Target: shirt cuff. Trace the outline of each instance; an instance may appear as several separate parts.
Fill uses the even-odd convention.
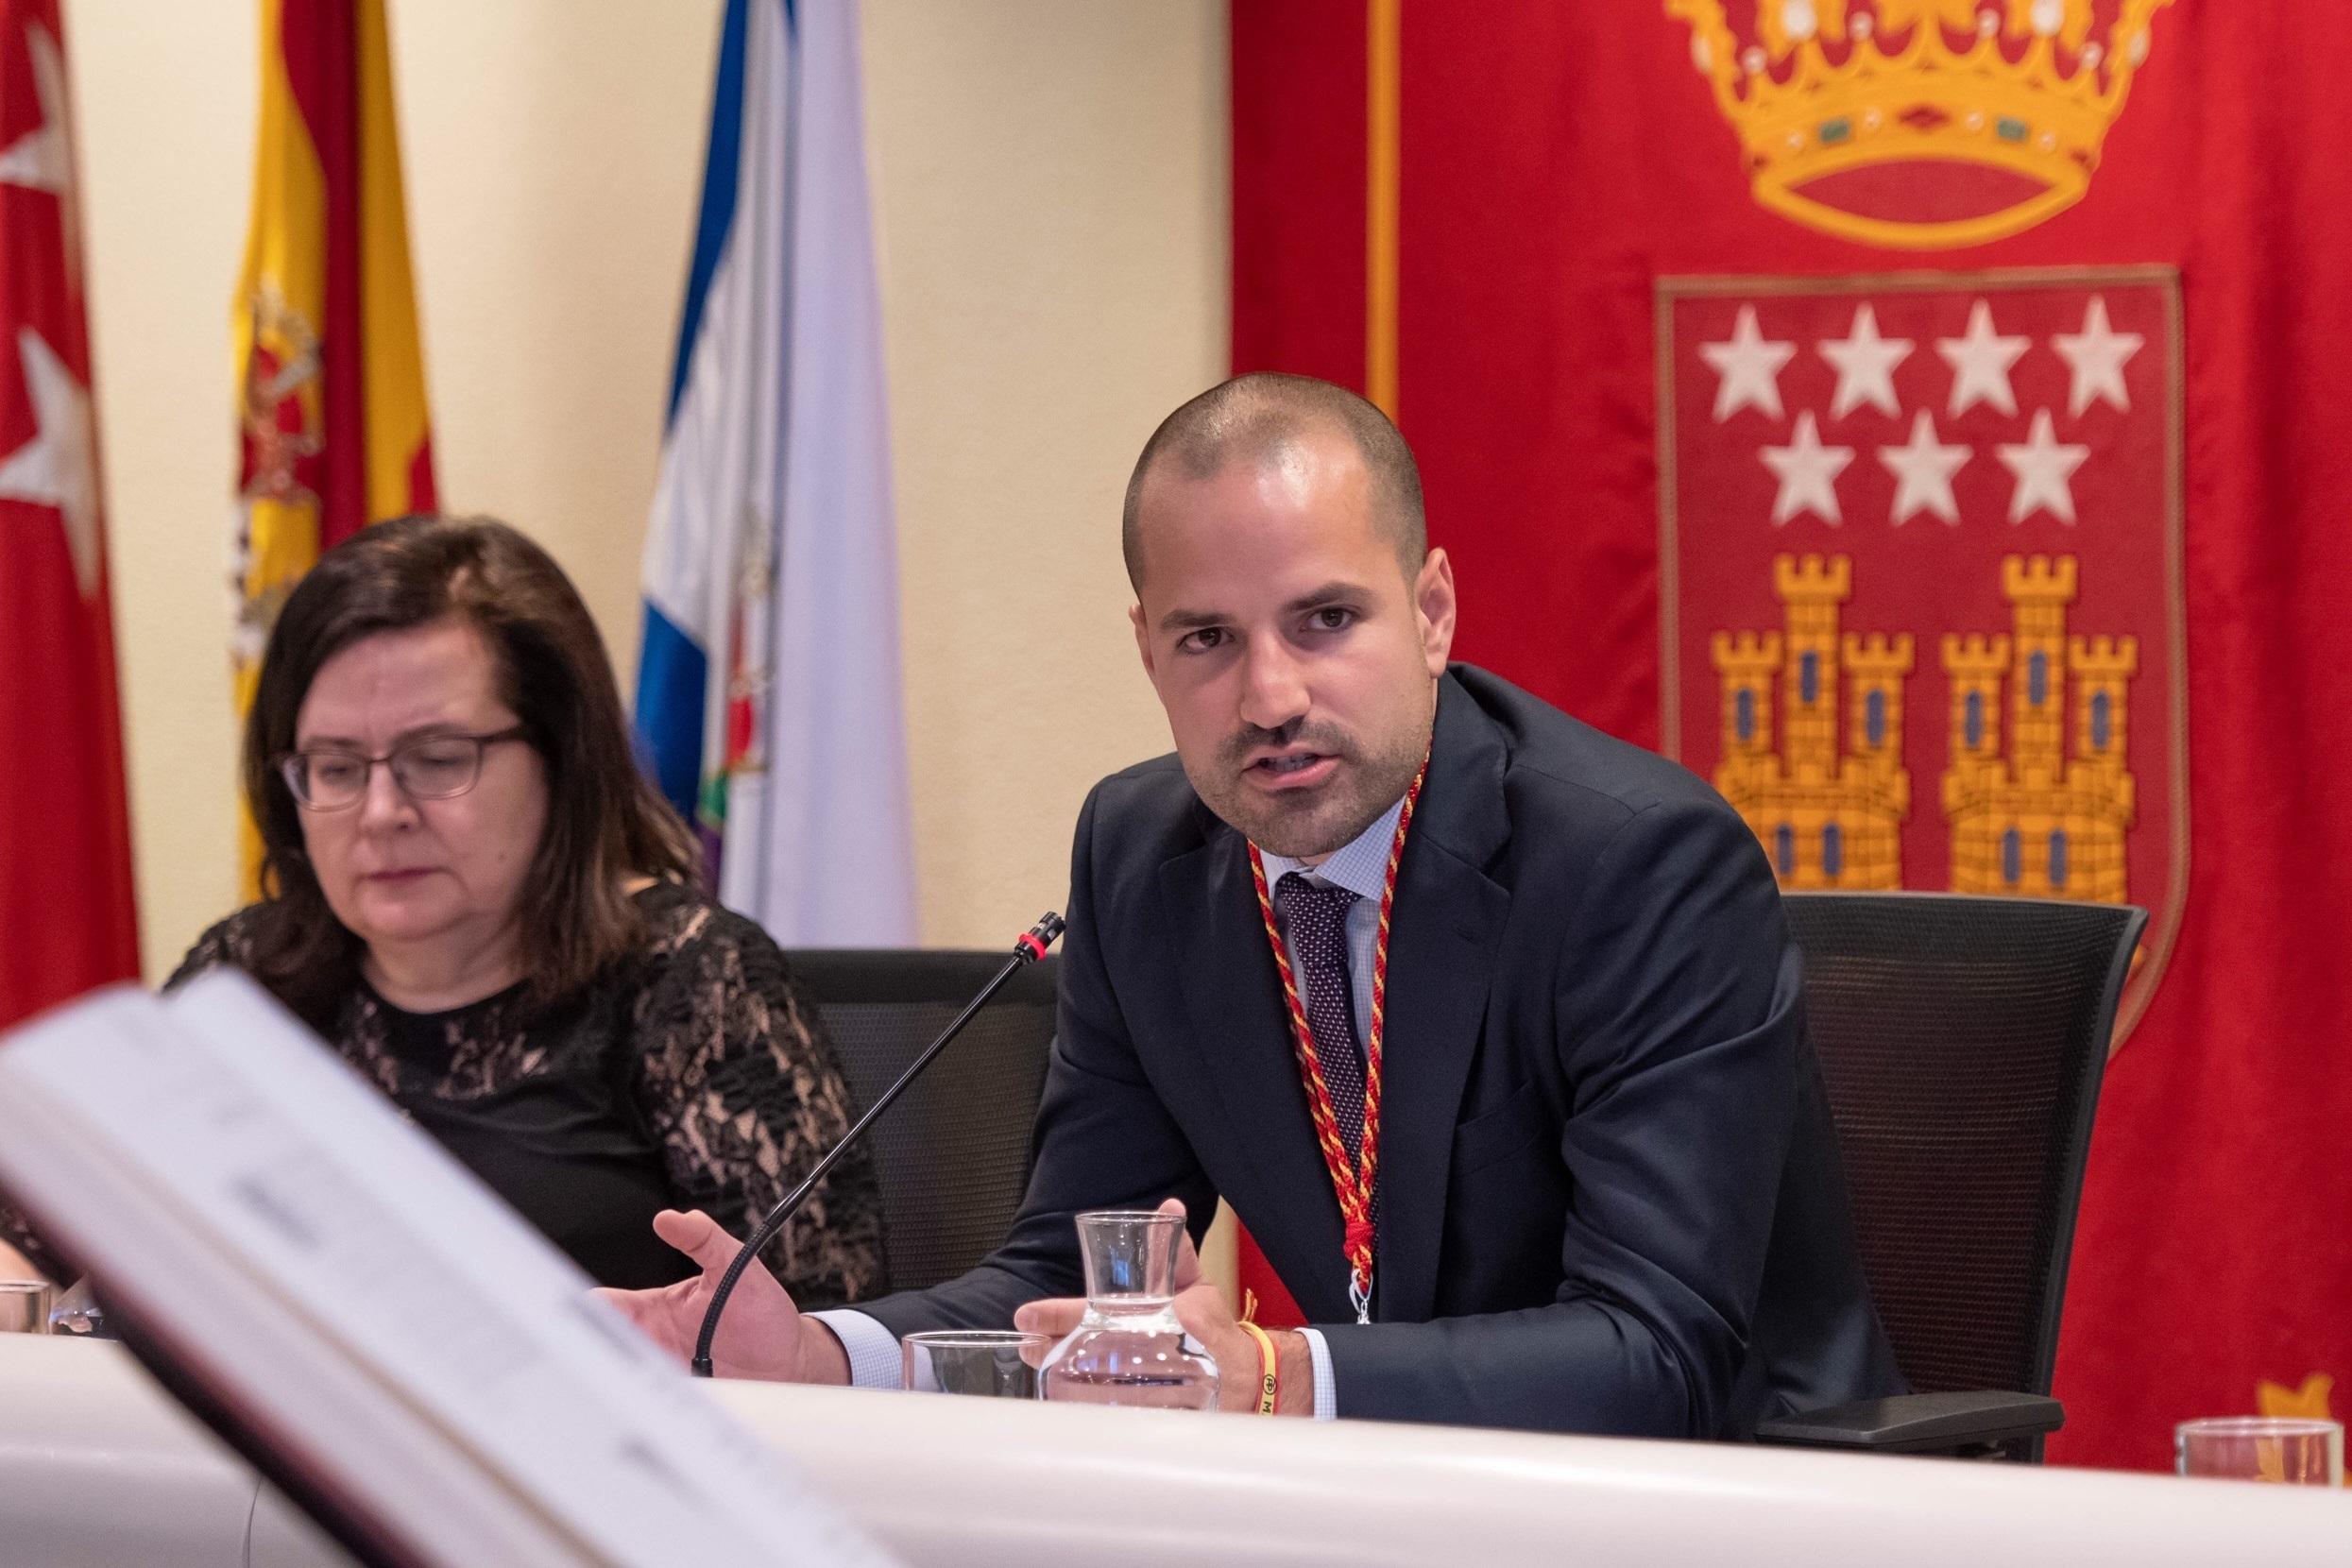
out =
[[[1299,1330],[1308,1344],[1312,1367],[1313,1401],[1313,1418],[1318,1421],[1330,1421],[1337,1418],[1336,1394],[1328,1348],[1321,1330],[1309,1327]]]
[[[826,1325],[842,1343],[849,1362],[851,1386],[865,1389],[899,1389],[903,1382],[903,1358],[899,1341],[882,1323],[862,1312],[843,1308],[812,1312],[806,1316]]]

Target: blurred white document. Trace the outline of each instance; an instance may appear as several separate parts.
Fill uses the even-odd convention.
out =
[[[51,1239],[96,1275],[174,1385],[194,1389],[247,1449],[262,1448],[293,1492],[360,1555],[381,1561],[461,1565],[878,1564],[890,1560],[809,1491],[785,1460],[738,1424],[617,1314],[588,1296],[591,1281],[242,975],[222,971],[198,979],[164,1001],[128,988],[105,992],[0,1038],[0,1184]]]

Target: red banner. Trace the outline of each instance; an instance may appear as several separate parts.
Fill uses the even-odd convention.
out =
[[[2352,108],[2327,71],[2352,55],[2352,9],[2205,0],[1635,0],[1605,6],[1287,0],[1234,7],[1234,367],[1302,369],[1361,385],[1389,346],[1395,415],[1423,461],[1433,538],[1455,554],[1464,605],[1458,650],[1609,730],[1681,757],[1743,810],[1791,886],[1951,888],[2139,902],[2154,916],[2105,1090],[2073,1260],[2056,1387],[2070,1412],[2058,1461],[2161,1466],[2173,1421],[2208,1413],[2321,1410],[2352,1369],[2352,1062],[2331,1038],[2352,983],[2313,941],[2352,917],[2351,816],[2333,786],[2352,774],[2352,722],[2330,691],[2352,580],[2329,519],[2352,474],[2352,211],[2340,197]],[[1394,232],[1378,232],[1383,159],[1394,159]],[[1393,306],[1379,288],[1384,244],[1394,253]]]
[[[99,482],[63,31],[56,0],[0,2],[0,630],[7,641],[0,653],[0,1027],[94,986],[139,974],[101,488]]]

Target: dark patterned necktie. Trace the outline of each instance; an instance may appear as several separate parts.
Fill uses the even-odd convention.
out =
[[[1352,1161],[1359,1153],[1364,1116],[1364,1062],[1355,1024],[1345,921],[1358,895],[1343,888],[1314,884],[1293,871],[1280,878],[1274,899],[1300,972],[1296,974],[1338,1129]]]

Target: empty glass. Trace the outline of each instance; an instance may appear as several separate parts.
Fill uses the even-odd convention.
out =
[[[902,1339],[902,1385],[907,1390],[1028,1399],[1038,1397],[1038,1366],[1051,1343],[1048,1336],[1007,1331],[936,1331],[909,1335]]]
[[[1096,1211],[1077,1215],[1088,1301],[1081,1324],[1049,1352],[1040,1374],[1040,1392],[1044,1399],[1101,1405],[1199,1409],[1215,1408],[1219,1388],[1216,1362],[1188,1341],[1173,1308],[1176,1265],[1183,1235],[1181,1216],[1152,1211]]]
[[[0,1279],[0,1333],[48,1334],[50,1327],[50,1312],[55,1293],[53,1287],[46,1280],[33,1279]]]
[[[2222,1418],[2186,1422],[2175,1427],[2176,1467],[2181,1474],[2287,1484],[2334,1487],[2343,1485],[2343,1426],[2330,1420],[2283,1418]]]
[[[103,1338],[118,1338],[108,1326],[105,1314],[95,1295],[89,1276],[85,1275],[55,1298],[48,1314],[49,1332],[56,1335]]]

